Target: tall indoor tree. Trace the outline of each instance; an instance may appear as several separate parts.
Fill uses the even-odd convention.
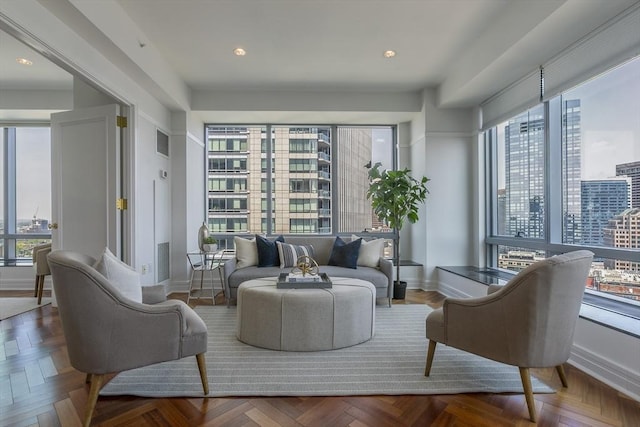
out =
[[[421,204],[425,202],[428,192],[426,184],[430,179],[424,176],[419,179],[412,178],[410,169],[394,170],[380,170],[381,163],[377,163],[372,167],[368,163],[369,188],[366,195],[371,201],[374,214],[382,221],[395,230],[396,235],[394,241],[394,262],[396,266],[396,280],[394,284],[394,290],[400,288],[400,232],[405,222],[414,223],[418,221],[418,210]]]

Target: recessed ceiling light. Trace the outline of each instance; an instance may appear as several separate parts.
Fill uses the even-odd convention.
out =
[[[244,56],[246,55],[246,51],[242,48],[237,48],[233,51],[236,56]]]
[[[25,58],[16,58],[16,62],[22,65],[30,66],[34,63],[32,61]]]
[[[387,50],[383,52],[383,56],[386,58],[391,58],[395,56],[396,56],[396,52],[393,50]]]

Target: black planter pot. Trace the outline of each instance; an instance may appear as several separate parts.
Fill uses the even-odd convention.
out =
[[[405,299],[406,288],[407,286],[407,282],[403,281],[397,282],[397,280],[394,284],[393,299]]]

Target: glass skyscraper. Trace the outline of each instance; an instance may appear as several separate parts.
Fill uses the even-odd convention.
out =
[[[581,243],[594,246],[601,246],[605,244],[603,230],[608,224],[611,219],[625,211],[629,206],[629,198],[630,178],[613,178],[601,180],[585,180],[581,182]]]

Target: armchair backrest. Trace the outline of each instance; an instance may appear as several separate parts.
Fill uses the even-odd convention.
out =
[[[33,247],[32,254],[32,261],[34,266],[36,270],[36,275],[40,276],[49,275],[50,271],[47,261],[47,256],[51,251],[51,243],[44,243],[46,244],[37,245]]]
[[[517,275],[499,291],[489,296],[501,304],[505,323],[505,337],[508,355],[506,362],[521,366],[535,367],[556,366],[564,362],[569,358],[572,345],[575,326],[579,313],[586,282],[593,257],[593,252],[581,250],[547,258],[531,265]]]
[[[111,337],[109,332],[118,320],[122,307],[132,304],[115,289],[104,276],[94,269],[95,259],[87,255],[69,251],[59,250],[50,253],[48,259],[60,316],[68,349],[71,366],[83,372],[98,372],[95,368],[109,366],[109,356],[112,351],[112,346],[117,337]]]

